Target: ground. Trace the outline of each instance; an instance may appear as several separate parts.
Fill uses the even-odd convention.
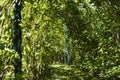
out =
[[[53,70],[52,68],[53,72],[51,73],[53,73],[52,78],[54,80],[85,80],[81,77],[79,76],[83,75],[81,73],[81,71],[80,71],[76,69],[75,69],[73,65],[68,66],[63,64],[53,64],[52,66]]]

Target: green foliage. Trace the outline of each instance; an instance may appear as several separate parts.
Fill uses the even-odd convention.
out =
[[[120,1],[118,0],[112,1],[114,0],[25,0],[21,2],[23,6],[22,9],[22,20],[20,25],[22,30],[22,74],[18,75],[18,77],[22,76],[22,78],[29,79],[37,80],[41,79],[46,80],[51,77],[52,69],[54,69],[50,67],[51,64],[56,62],[63,63],[63,59],[64,57],[63,53],[64,43],[64,25],[66,25],[68,29],[67,34],[69,34],[71,46],[71,64],[73,64],[75,70],[73,80],[80,76],[79,79],[84,80],[89,80],[87,79],[96,80],[113,80],[120,79],[119,75],[120,71],[120,65],[119,67],[120,59],[120,41],[120,18],[119,14],[120,10]],[[13,65],[14,59],[19,55],[15,55],[13,49],[13,18],[14,20],[13,11],[13,7],[12,0],[2,0],[0,3],[0,77],[5,78],[3,79],[10,78],[14,78],[14,69]],[[59,70],[56,69],[56,72],[59,73]],[[62,75],[64,71],[60,71]],[[70,75],[72,75],[71,73],[70,71]]]

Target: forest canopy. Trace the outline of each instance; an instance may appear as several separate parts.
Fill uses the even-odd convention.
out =
[[[22,34],[22,42],[21,46],[22,58],[22,73],[17,75],[17,80],[58,80],[56,79],[65,80],[115,80],[120,79],[120,22],[120,0],[20,0],[22,6],[20,7],[21,11],[21,22],[19,23]],[[14,79],[14,67],[13,65],[15,58],[19,56],[18,54],[14,54],[15,52],[13,47],[14,43],[14,22],[15,24],[14,17],[14,4],[15,4],[14,0],[0,0],[0,79],[6,80],[7,79]],[[56,78],[55,74],[57,76],[64,75],[65,78]],[[58,64],[61,67],[57,67]],[[69,63],[69,66],[66,64]],[[65,71],[64,68],[62,68],[65,67]]]

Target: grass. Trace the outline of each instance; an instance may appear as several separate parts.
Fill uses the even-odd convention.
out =
[[[81,73],[80,71],[75,69],[73,65],[69,66],[62,64],[58,64],[60,63],[56,64],[51,65],[51,66],[53,70],[52,77],[53,78],[49,80],[85,80],[80,77]],[[78,75],[79,75],[79,76],[78,77]]]

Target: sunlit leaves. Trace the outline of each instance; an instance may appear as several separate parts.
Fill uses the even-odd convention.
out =
[[[118,78],[119,69],[119,62],[120,64],[119,57],[120,39],[119,29],[120,25],[119,10],[120,12],[119,0],[111,1],[113,0],[24,0],[26,1],[22,1],[23,5],[22,14],[21,12],[22,18],[22,20],[20,24],[22,31],[22,48],[23,64],[23,75],[28,78],[26,79],[31,79],[31,77],[35,80],[44,78],[50,72],[49,69],[50,69],[49,65],[53,62],[63,62],[63,43],[64,34],[63,36],[64,29],[63,28],[65,24],[68,28],[68,32],[67,30],[68,35],[70,32],[71,44],[71,63],[74,63],[75,67],[80,71],[81,71],[81,74],[85,74],[85,77],[81,76],[85,79],[109,79],[114,77]],[[1,38],[0,41],[0,65],[1,63],[0,69],[2,68],[3,72],[7,68],[3,67],[7,65],[12,67],[12,64],[16,55],[12,55],[14,54],[13,47],[13,20],[14,18],[12,10],[13,10],[12,4],[12,0],[2,0],[4,1],[0,1],[0,29],[2,33],[1,35],[0,33]],[[6,71],[11,73],[6,74],[9,75],[13,75],[13,73],[12,72],[8,71]],[[14,69],[10,68],[10,70]]]

